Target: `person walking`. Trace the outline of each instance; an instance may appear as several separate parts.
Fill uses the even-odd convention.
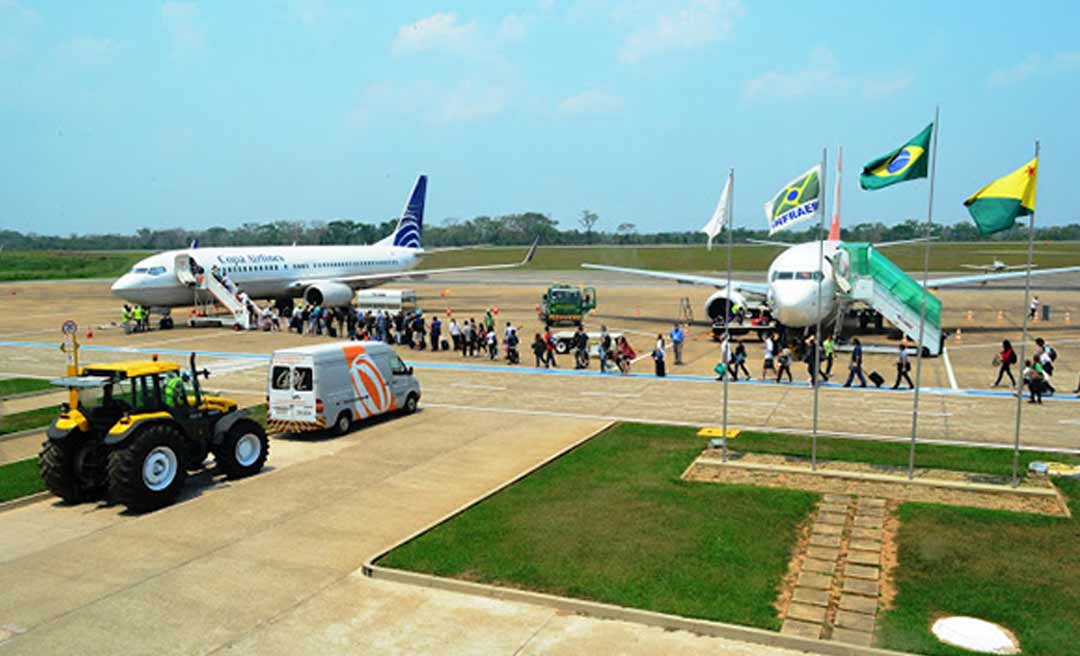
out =
[[[737,340],[734,355],[734,360],[733,373],[737,376],[740,368],[743,372],[746,380],[752,380],[752,377],[746,366],[747,354],[745,345],[741,340]]]
[[[605,324],[601,328],[601,334],[599,342],[599,369],[601,373],[605,373],[607,369],[607,361],[612,355],[612,348],[613,346],[612,339]]]
[[[862,370],[863,360],[863,353],[861,343],[857,337],[852,340],[853,348],[851,358],[849,365],[849,375],[843,387],[851,387],[853,381],[858,378],[860,382],[860,387],[864,388],[867,386],[865,377]]]
[[[1043,379],[1043,391],[1053,395],[1056,391],[1052,383],[1052,379],[1054,372],[1057,355],[1055,350],[1044,341],[1042,337],[1035,339],[1036,347],[1034,362],[1042,367]]]
[[[910,378],[909,374],[911,366],[905,343],[901,342],[899,347],[898,356],[896,364],[897,374],[896,381],[891,389],[895,390],[899,388],[901,381],[907,382],[909,389],[913,389],[914,385]]]
[[[555,357],[555,344],[554,339],[549,326],[545,330],[543,337],[546,345],[546,358],[545,362],[554,368],[557,368],[557,363]]]
[[[536,333],[532,344],[532,348],[535,358],[535,365],[538,369],[539,367],[548,368],[546,355],[547,351],[547,344],[540,333]]]
[[[461,327],[457,324],[456,319],[451,318],[449,329],[453,351],[461,350]]]
[[[1037,364],[1033,365],[1031,360],[1026,360],[1024,368],[1022,372],[1022,379],[1029,389],[1030,394],[1029,403],[1042,403],[1042,396],[1044,389],[1044,376],[1040,366]]]
[[[655,367],[655,375],[658,377],[662,377],[666,376],[665,356],[665,342],[662,334],[658,334],[656,343],[652,355]]]
[[[507,360],[508,364],[518,364],[520,360],[519,350],[518,352],[519,340],[516,329],[510,328],[507,336],[505,340],[507,355]]]
[[[1040,302],[1036,294],[1032,299],[1030,303],[1030,309],[1029,320],[1035,320],[1037,312]]]
[[[490,361],[494,361],[498,356],[498,344],[496,331],[493,329],[487,331],[486,342],[487,349]]]
[[[440,344],[442,324],[437,315],[434,315],[431,321],[430,328],[430,340],[432,353],[440,350]]]
[[[827,335],[822,344],[824,359],[824,371],[822,375],[825,381],[828,381],[831,376],[831,373],[834,361],[835,349],[835,343],[831,335]]]
[[[793,359],[793,352],[789,344],[785,344],[781,350],[778,359],[778,367],[776,377],[776,383],[779,384],[783,376],[786,374],[789,383],[793,383],[793,379],[790,367]]]
[[[588,345],[588,337],[582,326],[578,326],[573,339],[573,348],[575,356],[575,369],[587,369],[589,364]]]
[[[994,359],[994,363],[999,366],[997,377],[991,387],[996,387],[1000,385],[1003,376],[1007,375],[1010,381],[1012,387],[1016,387],[1016,380],[1011,370],[1011,366],[1017,362],[1017,356],[1011,344],[1010,340],[1007,339],[1002,341],[1002,350]]]
[[[622,375],[629,375],[631,367],[637,355],[625,337],[620,337],[617,344],[616,364]]]
[[[683,365],[682,355],[683,343],[685,339],[685,333],[680,324],[676,323],[669,335],[672,343],[672,349],[674,353],[674,365]]]
[[[815,335],[810,335],[804,342],[804,350],[803,359],[806,364],[809,377],[809,385],[812,387],[818,383],[818,365],[820,361],[820,352]]]
[[[764,354],[762,374],[762,381],[768,380],[771,376],[775,375],[775,347],[774,334],[770,332],[766,334],[764,341]]]

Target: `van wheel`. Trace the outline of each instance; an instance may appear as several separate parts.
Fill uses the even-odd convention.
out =
[[[405,403],[402,409],[404,414],[412,414],[416,412],[418,407],[418,397],[414,394],[409,394],[406,399]]]
[[[347,434],[352,428],[352,420],[351,416],[347,411],[343,411],[338,416],[334,425],[334,433],[339,436]]]

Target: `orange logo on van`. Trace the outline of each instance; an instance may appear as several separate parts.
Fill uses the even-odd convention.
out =
[[[357,419],[361,419],[390,411],[396,407],[390,388],[363,346],[347,346],[343,350],[349,369],[350,378],[355,394],[354,411]]]

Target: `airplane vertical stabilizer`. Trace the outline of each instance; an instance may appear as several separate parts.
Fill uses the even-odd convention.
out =
[[[426,175],[420,175],[415,183],[394,233],[380,241],[378,245],[389,245],[408,248],[420,248],[423,225],[423,217],[426,193],[427,179]]]

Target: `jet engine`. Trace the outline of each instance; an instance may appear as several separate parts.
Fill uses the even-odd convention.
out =
[[[339,282],[327,281],[325,282],[316,282],[305,289],[303,296],[305,302],[309,305],[318,305],[335,307],[349,305],[353,299],[354,291],[350,286]]]
[[[721,290],[716,292],[708,298],[705,304],[705,311],[710,320],[714,322],[725,317],[725,309],[728,305],[737,303],[746,307],[746,299],[741,293],[734,291]]]

